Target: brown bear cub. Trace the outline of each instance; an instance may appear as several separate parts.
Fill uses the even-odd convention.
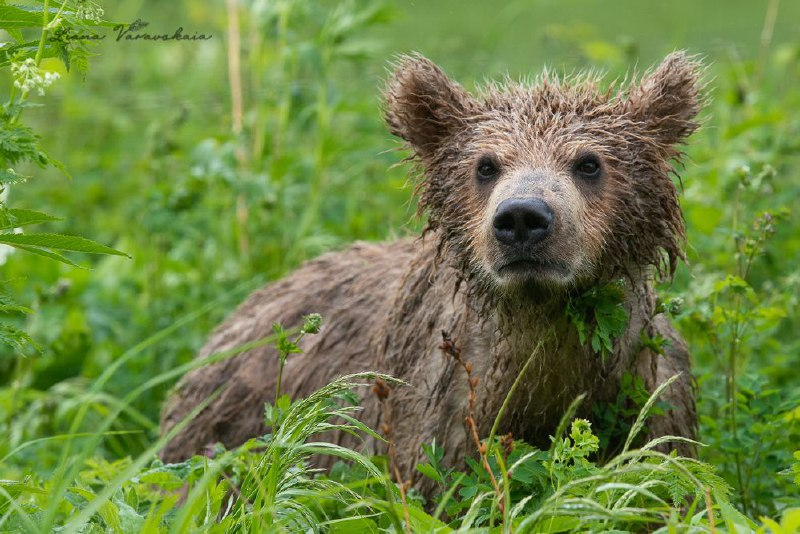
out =
[[[283,373],[283,390],[293,397],[305,396],[340,375],[369,370],[385,372],[410,384],[395,388],[382,406],[374,394],[365,394],[363,420],[377,430],[390,414],[398,462],[404,476],[414,476],[422,445],[435,439],[447,451],[445,460],[457,464],[476,451],[464,425],[469,392],[463,369],[440,349],[445,331],[478,378],[474,419],[481,437],[487,436],[501,405],[526,362],[533,357],[505,411],[499,430],[545,448],[569,403],[584,392],[583,414],[590,415],[592,405],[616,399],[624,373],[640,377],[650,392],[674,374],[682,374],[664,393],[668,409],[648,422],[649,436],[695,436],[696,417],[688,348],[657,308],[652,283],[653,274],[669,275],[683,255],[684,225],[670,162],[681,158],[680,146],[698,125],[700,65],[679,51],[627,88],[600,90],[593,76],[557,78],[545,73],[533,85],[504,82],[473,95],[448,78],[436,65],[420,55],[401,57],[385,88],[385,116],[390,132],[404,140],[419,168],[419,210],[429,218],[422,238],[382,244],[361,243],[310,262],[286,278],[255,292],[215,333],[199,358],[270,335],[272,324],[301,325],[303,315],[317,311],[326,319],[320,334],[303,339],[304,354],[289,357]],[[231,448],[266,432],[263,405],[274,397],[278,361],[275,348],[263,346],[230,359],[192,371],[179,383],[162,412],[162,433],[170,429],[219,388],[223,390],[161,453],[165,461],[180,461],[219,441]],[[604,355],[598,354],[566,315],[569,303],[589,289],[614,282],[621,288],[620,304],[628,314],[627,324]],[[354,448],[360,444],[345,433],[330,438]],[[645,337],[664,337],[663,351],[654,350]],[[381,445],[369,441],[364,445],[382,453]],[[675,445],[684,453],[692,453],[684,443]]]

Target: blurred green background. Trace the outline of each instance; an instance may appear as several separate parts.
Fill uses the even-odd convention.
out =
[[[31,181],[10,189],[9,205],[39,209],[64,218],[46,229],[85,236],[128,252],[133,258],[83,258],[90,270],[79,270],[16,251],[1,268],[20,300],[36,309],[24,325],[45,350],[25,358],[0,347],[0,432],[9,437],[0,447],[7,451],[26,440],[65,431],[75,409],[88,401],[96,418],[107,412],[123,392],[191,358],[216,324],[253,288],[290,270],[302,261],[359,239],[380,240],[419,231],[413,202],[396,142],[382,127],[379,89],[394,55],[414,50],[424,53],[471,90],[489,79],[531,77],[547,66],[563,73],[589,67],[607,72],[609,79],[646,69],[677,48],[700,55],[707,66],[709,105],[703,114],[705,125],[686,149],[689,156],[682,176],[691,268],[682,267],[664,294],[684,299],[678,322],[694,353],[699,383],[702,439],[713,446],[705,457],[760,507],[781,507],[790,479],[779,476],[800,436],[800,350],[797,302],[800,285],[800,223],[791,213],[800,190],[800,91],[800,1],[518,1],[495,5],[485,2],[329,2],[252,0],[238,2],[243,108],[240,131],[235,131],[228,66],[229,12],[224,3],[136,1],[103,5],[110,21],[148,21],[147,32],[210,33],[210,40],[179,42],[115,42],[113,30],[95,47],[87,73],[65,72],[60,63],[49,59],[44,66],[63,76],[25,115],[52,156],[62,161],[73,179],[52,170],[30,169]],[[117,427],[142,432],[107,438],[102,453],[114,457],[137,453],[156,436],[159,407],[170,384],[163,385],[127,408]],[[210,309],[160,341],[150,344],[113,376],[103,395],[86,398],[86,384],[123,354],[206,304]],[[49,469],[56,453],[43,446],[17,456],[18,469]],[[731,408],[723,377],[735,374],[741,431],[734,435],[724,421]],[[754,244],[756,250],[743,289],[727,276],[740,275]],[[752,223],[767,209],[774,215],[774,233]]]

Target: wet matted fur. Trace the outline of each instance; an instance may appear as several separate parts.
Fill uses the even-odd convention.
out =
[[[294,397],[304,396],[340,375],[367,370],[384,371],[409,383],[393,391],[382,409],[375,395],[365,394],[363,420],[376,429],[389,417],[403,476],[415,477],[414,464],[421,459],[420,444],[434,440],[443,445],[448,461],[459,462],[473,451],[464,424],[468,388],[461,369],[440,351],[443,330],[455,341],[478,380],[475,421],[482,436],[487,435],[502,402],[537,343],[540,348],[509,405],[500,430],[544,447],[567,406],[578,394],[587,393],[584,409],[616,398],[624,372],[640,376],[651,391],[675,373],[683,374],[664,394],[671,408],[649,424],[651,437],[669,434],[694,438],[696,418],[688,348],[662,314],[657,314],[652,274],[670,275],[683,255],[684,226],[670,164],[681,157],[680,146],[697,127],[695,119],[701,105],[698,63],[679,51],[626,88],[601,90],[593,76],[560,78],[544,73],[532,85],[506,81],[472,95],[447,77],[435,64],[418,55],[400,57],[384,91],[386,121],[391,132],[404,140],[418,168],[419,211],[429,218],[423,237],[382,244],[359,243],[344,251],[327,254],[251,295],[215,333],[197,357],[201,358],[270,335],[272,324],[299,325],[304,314],[319,312],[326,318],[320,334],[303,339],[304,354],[290,356],[283,373],[284,390]],[[220,387],[223,392],[166,446],[161,455],[165,461],[179,461],[218,441],[231,448],[265,432],[263,406],[274,397],[278,359],[274,348],[262,347],[187,374],[175,388],[162,411],[162,432],[166,432]],[[572,294],[615,280],[623,280],[628,324],[605,359],[583,344],[564,311]],[[504,201],[536,199],[551,215],[545,239],[505,243],[499,239],[497,218]],[[667,339],[663,356],[642,345],[641,333]],[[344,434],[329,438],[358,448],[352,437]],[[363,446],[380,450],[381,445],[368,441]]]

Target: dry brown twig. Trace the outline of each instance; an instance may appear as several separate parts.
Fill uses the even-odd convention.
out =
[[[711,488],[706,486],[705,491],[705,500],[707,515],[708,513],[710,532],[711,530],[712,534],[716,533],[715,519],[712,506],[711,493],[710,495]]]
[[[467,376],[467,380],[469,389],[467,411],[465,422],[479,453],[483,467],[489,477],[495,492],[497,499],[498,509],[504,518],[505,507],[505,503],[497,480],[492,471],[488,461],[488,449],[487,444],[481,442],[478,432],[474,417],[474,412],[477,399],[476,389],[479,381],[478,377],[472,377],[472,366],[471,362],[465,362],[462,356],[460,347],[458,347],[447,331],[442,331],[442,335],[443,341],[439,348],[445,354],[453,358],[464,370]]]

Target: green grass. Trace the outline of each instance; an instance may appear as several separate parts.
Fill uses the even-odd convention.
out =
[[[305,521],[333,531],[403,530],[406,514],[399,491],[386,476],[386,460],[350,455],[355,465],[336,467],[327,478],[316,478],[300,461],[277,465],[264,459],[264,448],[287,446],[271,440],[170,467],[156,462],[159,408],[169,388],[186,369],[210,331],[250,290],[293,269],[304,260],[359,239],[380,240],[418,232],[420,225],[397,147],[380,122],[379,91],[388,61],[397,53],[419,49],[470,88],[502,75],[531,76],[546,64],[566,71],[591,66],[615,76],[650,65],[677,47],[705,57],[710,100],[703,128],[692,138],[682,178],[689,262],[661,292],[691,348],[698,381],[702,463],[632,450],[599,466],[582,454],[594,434],[582,427],[558,435],[551,451],[536,451],[519,442],[506,458],[498,440],[491,440],[489,460],[503,495],[498,496],[480,463],[459,474],[436,462],[437,447],[428,447],[430,468],[441,480],[436,506],[423,511],[410,491],[408,517],[416,531],[513,524],[515,530],[604,529],[640,530],[670,523],[678,530],[710,529],[706,497],[711,501],[718,532],[773,516],[790,533],[797,520],[800,434],[800,314],[800,224],[791,211],[800,192],[800,46],[795,37],[800,5],[794,2],[662,3],[621,2],[613,9],[594,0],[512,2],[499,10],[485,3],[262,2],[245,2],[240,9],[243,111],[239,133],[231,110],[225,6],[182,2],[128,2],[105,6],[107,20],[147,19],[155,32],[180,26],[214,35],[202,43],[117,43],[109,39],[90,49],[88,70],[80,72],[82,52],[75,49],[72,72],[45,52],[42,68],[62,73],[42,98],[32,92],[20,121],[41,137],[40,145],[72,174],[69,180],[56,168],[21,163],[14,168],[31,179],[9,187],[8,207],[41,211],[62,219],[37,225],[44,232],[85,236],[133,257],[68,256],[88,271],[17,250],[1,265],[4,293],[24,308],[3,308],[3,323],[26,331],[42,350],[0,348],[0,530],[36,531],[67,523],[69,529],[135,531],[293,528]],[[340,408],[324,401],[304,408],[297,421],[313,421]],[[0,68],[3,102],[12,97],[9,65]],[[769,5],[780,8],[772,32],[763,31]],[[301,486],[280,486],[288,472],[300,475]],[[179,507],[176,495],[186,485],[188,499]],[[300,452],[309,442],[299,438],[289,445]]]

